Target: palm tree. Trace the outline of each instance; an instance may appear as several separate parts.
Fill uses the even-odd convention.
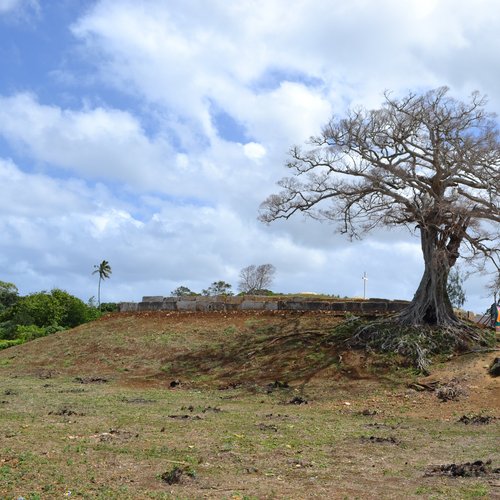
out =
[[[101,303],[100,300],[100,293],[101,281],[105,279],[109,278],[112,273],[112,271],[108,261],[104,260],[98,265],[94,265],[94,269],[95,269],[92,274],[96,274],[97,273],[99,274],[98,289],[98,307],[100,308]]]

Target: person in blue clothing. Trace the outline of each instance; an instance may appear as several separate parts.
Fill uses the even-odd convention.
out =
[[[494,327],[497,335],[500,335],[500,298],[497,303],[493,303],[490,309],[492,327]]]

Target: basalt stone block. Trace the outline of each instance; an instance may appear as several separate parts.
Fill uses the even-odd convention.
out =
[[[191,298],[181,298],[183,299],[176,302],[177,310],[182,311],[196,311],[197,309],[197,302],[194,300],[188,300]]]
[[[280,301],[280,305],[279,309],[281,310],[285,310],[298,311],[303,310],[303,303],[295,301]]]
[[[387,302],[366,302],[361,304],[361,309],[363,313],[371,313],[386,312],[387,310]]]
[[[360,313],[361,311],[361,302],[345,302],[344,305],[345,306],[344,309],[346,312],[356,313]]]
[[[330,305],[330,310],[333,311],[346,311],[346,303],[344,302],[332,302]]]
[[[118,304],[118,308],[119,312],[134,312],[138,310],[138,303],[134,302],[122,302]]]
[[[166,297],[166,299],[163,300],[162,310],[171,311],[175,311],[176,309],[176,301],[167,299]]]
[[[246,300],[244,300],[241,304],[240,306],[241,310],[261,310],[265,309],[266,303],[262,301]]]
[[[325,301],[307,301],[302,304],[303,308],[303,310],[308,311],[327,311],[331,310],[331,304]]]
[[[142,302],[162,302],[164,298],[163,296],[145,296],[142,298]]]
[[[401,311],[408,306],[408,302],[400,302],[394,301],[396,302],[388,302],[387,305],[387,312],[399,312]]]
[[[205,310],[208,311],[216,311],[214,312],[223,311],[227,311],[230,304],[226,304],[225,302],[213,301],[214,302],[210,302],[205,305]]]
[[[138,311],[155,311],[162,310],[163,306],[163,300],[161,301],[154,301],[142,302],[138,304]]]
[[[271,301],[269,302],[263,302],[265,310],[274,311],[278,310],[278,302],[276,301]]]

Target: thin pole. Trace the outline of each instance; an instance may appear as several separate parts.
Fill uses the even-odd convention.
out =
[[[364,290],[363,295],[363,299],[366,299],[366,284],[367,280],[368,280],[366,271],[365,271],[362,277],[363,281]]]

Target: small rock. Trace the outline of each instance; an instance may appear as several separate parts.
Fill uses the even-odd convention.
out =
[[[498,357],[496,357],[493,361],[488,370],[490,375],[494,377],[496,377],[500,375],[500,358]]]
[[[294,405],[308,404],[308,401],[303,398],[299,396],[297,396],[290,400],[288,404],[296,404]]]

